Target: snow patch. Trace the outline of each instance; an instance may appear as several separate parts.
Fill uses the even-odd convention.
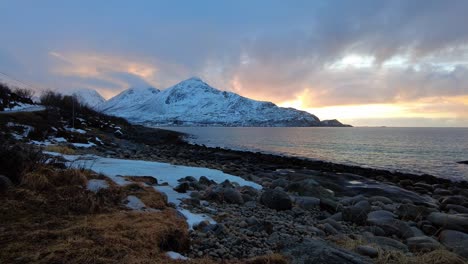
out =
[[[82,129],[69,128],[65,128],[65,130],[72,132],[73,132],[81,134],[86,134],[86,131]]]
[[[3,112],[28,112],[41,111],[45,110],[45,107],[40,105],[36,105],[23,103],[17,103],[19,104],[11,108],[5,108]]]
[[[178,193],[172,189],[179,184],[178,180],[187,176],[192,176],[198,179],[203,176],[218,183],[228,180],[237,183],[242,186],[250,186],[256,189],[261,189],[261,186],[253,182],[247,181],[237,176],[231,175],[218,170],[197,167],[181,166],[158,162],[138,160],[128,160],[122,159],[106,158],[94,155],[64,155],[52,152],[43,152],[54,156],[62,156],[69,161],[69,165],[78,168],[86,168],[105,175],[111,179],[117,184],[121,185],[125,185],[130,183],[123,178],[123,176],[150,176],[156,178],[160,183],[165,182],[169,184],[166,186],[154,186],[155,189],[166,194],[169,202],[174,203],[180,212],[185,218],[190,228],[205,220],[215,224],[215,221],[205,214],[196,214],[180,207],[182,199],[190,198],[190,193]],[[135,207],[142,206],[134,198],[130,198],[132,203]]]
[[[176,260],[186,260],[190,259],[186,257],[177,252],[172,251],[168,251],[167,253],[166,251],[166,255],[170,258]]]
[[[97,145],[91,142],[87,142],[89,143],[71,143],[74,147],[81,148],[90,148],[95,146]]]
[[[109,187],[108,183],[104,180],[94,179],[92,179],[88,181],[87,185],[87,189],[91,191],[96,193],[100,190],[102,189],[106,189]]]

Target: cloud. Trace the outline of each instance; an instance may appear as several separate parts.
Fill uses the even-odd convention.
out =
[[[6,10],[0,21],[0,30],[8,41],[0,43],[0,50],[5,50],[16,62],[0,61],[0,68],[15,65],[16,76],[27,76],[28,80],[56,87],[86,87],[105,91],[109,95],[131,86],[151,85],[162,89],[193,75],[198,75],[214,86],[224,90],[231,90],[245,96],[277,103],[293,102],[305,109],[349,105],[404,104],[437,98],[448,100],[452,107],[447,105],[436,108],[457,115],[465,110],[465,103],[451,101],[447,98],[468,96],[468,29],[465,25],[468,1],[406,0],[377,1],[371,0],[341,1],[296,1],[289,3],[282,1],[238,1],[229,3],[213,1],[164,3],[152,1],[145,4],[120,2],[113,5],[84,0],[79,5],[61,2],[59,15],[53,3],[41,3],[41,12],[21,3],[0,4],[0,9]],[[433,111],[427,107],[414,104],[411,111]],[[15,15],[14,9],[26,12],[20,17]]]

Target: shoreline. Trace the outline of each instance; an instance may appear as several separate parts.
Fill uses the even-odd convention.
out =
[[[434,175],[424,173],[422,174],[409,173],[400,171],[394,171],[369,167],[363,167],[359,165],[354,165],[337,163],[325,160],[314,159],[305,157],[262,151],[243,150],[220,147],[207,146],[189,142],[187,139],[193,135],[164,128],[160,128],[144,127],[150,129],[156,129],[171,134],[178,135],[180,142],[176,143],[197,149],[206,150],[214,149],[213,150],[244,155],[245,154],[261,157],[262,156],[275,159],[285,159],[285,161],[313,166],[313,169],[329,172],[348,173],[352,173],[378,180],[377,177],[381,176],[388,180],[397,177],[404,179],[415,179],[428,181],[432,184],[456,183],[468,187],[468,181],[464,180],[457,180],[439,177]]]

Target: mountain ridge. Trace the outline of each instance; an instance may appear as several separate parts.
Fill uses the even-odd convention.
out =
[[[346,126],[335,120],[322,122],[318,117],[308,112],[291,108],[280,107],[271,102],[254,100],[232,92],[219,90],[211,86],[198,77],[192,77],[163,90],[151,87],[137,88],[130,88],[99,105],[97,109],[104,113],[125,118],[133,123],[151,126],[241,126],[245,127],[254,126],[281,126],[285,127],[292,126]]]

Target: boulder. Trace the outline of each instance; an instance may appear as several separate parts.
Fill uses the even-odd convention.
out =
[[[389,237],[377,236],[373,236],[371,237],[367,237],[366,239],[368,243],[371,243],[376,244],[381,248],[385,250],[393,250],[407,252],[409,251],[407,246],[404,244],[394,239],[388,238]]]
[[[208,186],[216,184],[216,182],[207,178],[208,177],[202,176],[200,177],[198,182],[201,184]]]
[[[232,204],[243,204],[244,200],[240,192],[235,189],[231,187],[224,187],[221,185],[217,185],[215,186],[211,186],[206,190],[204,196],[202,197],[206,200],[221,202],[224,202]]]
[[[453,230],[443,230],[440,234],[439,239],[440,241],[443,245],[457,254],[463,257],[468,259],[468,234],[461,232]]]
[[[465,206],[451,204],[447,204],[443,206],[446,211],[453,211],[457,213],[464,214],[468,214],[468,208],[464,207]]]
[[[373,258],[378,257],[379,253],[377,249],[373,247],[364,245],[361,245],[356,248],[357,253],[362,254],[360,255],[367,256]]]
[[[442,206],[448,204],[463,205],[463,204],[467,203],[467,199],[464,196],[460,195],[456,195],[454,196],[450,196],[443,199],[442,198],[441,204]]]
[[[289,183],[289,181],[283,178],[279,178],[279,179],[274,180],[271,182],[271,186],[270,187],[274,189],[274,188],[279,187],[286,188]]]
[[[292,207],[292,202],[289,196],[286,192],[280,190],[274,189],[270,189],[263,192],[260,198],[260,202],[267,207],[272,209],[279,210],[290,210]]]
[[[405,220],[411,220],[416,221],[422,219],[426,217],[430,214],[430,213],[438,211],[436,209],[423,206],[419,206],[411,204],[402,204],[397,208],[396,213],[399,217]]]
[[[361,201],[366,200],[365,196],[361,195],[355,195],[357,196],[342,198],[340,201],[340,203],[346,206],[351,206]]]
[[[297,196],[299,197],[294,197],[294,201],[296,205],[303,209],[308,210],[310,210],[315,209],[320,207],[320,200],[319,198],[311,197],[305,197]]]
[[[344,222],[345,221],[346,221],[358,224],[365,224],[365,223],[367,219],[367,214],[370,212],[371,208],[370,204],[367,200],[363,200],[352,206],[344,208],[342,214]]]
[[[233,188],[223,188],[222,194],[223,194],[224,201],[231,204],[243,204],[244,202],[242,195],[235,189]]]
[[[386,197],[382,196],[373,196],[369,198],[369,202],[371,203],[380,202],[384,204],[392,204],[393,202],[392,200]]]
[[[343,205],[331,199],[325,198],[321,198],[320,201],[320,207],[321,209],[332,213],[341,212],[343,209]]]
[[[186,193],[188,189],[189,191],[190,186],[188,182],[183,182],[181,183],[174,188],[173,189],[177,192],[182,193]]]
[[[284,249],[282,253],[291,260],[291,264],[301,264],[305,263],[324,264],[369,264],[373,262],[369,259],[361,256],[357,254],[342,248],[339,248],[322,240],[308,239],[303,242],[292,245]]]
[[[449,214],[437,212],[432,212],[427,218],[430,222],[437,226],[444,227],[442,228],[448,229],[455,230],[463,232],[468,233],[468,215],[464,214]]]
[[[435,250],[441,248],[441,244],[436,240],[430,237],[426,236],[416,236],[414,237],[408,238],[406,243],[411,252],[427,252]]]
[[[378,211],[373,211],[367,214],[367,223],[371,225],[378,225],[375,223],[378,223],[385,220],[391,220],[396,218],[396,215],[391,212],[384,210],[376,210]]]
[[[375,222],[374,224],[379,227],[383,229],[387,237],[388,236],[395,235],[401,238],[409,238],[415,236],[414,232],[409,224],[403,221],[396,219],[392,219],[390,220],[384,220],[379,222]]]

